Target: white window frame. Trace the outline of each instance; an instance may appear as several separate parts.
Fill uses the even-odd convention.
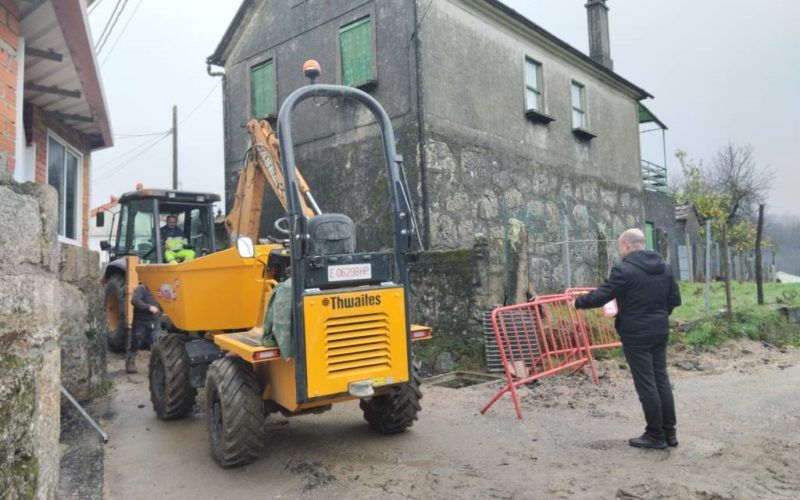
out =
[[[542,114],[546,113],[545,104],[545,94],[543,72],[543,64],[537,60],[529,56],[525,56],[524,65],[525,108],[526,111],[534,111]],[[530,87],[527,77],[528,73],[527,72],[529,65],[536,68],[536,88]],[[530,107],[527,98],[527,93],[530,89],[537,96],[538,100],[537,104],[538,108],[534,107]]]
[[[580,82],[575,80],[571,80],[570,85],[571,120],[573,129],[589,130],[586,91],[586,86]],[[579,97],[580,95],[580,108],[576,108],[574,102],[572,93],[575,86],[580,88]],[[582,123],[575,124],[574,115],[576,111],[581,113]]]
[[[77,157],[78,161],[77,175],[76,206],[76,215],[75,219],[76,223],[76,235],[79,239],[70,239],[60,233],[66,233],[66,228],[59,227],[57,231],[58,235],[58,241],[64,243],[78,246],[82,246],[83,200],[83,179],[84,169],[83,154],[74,147],[67,141],[48,128],[47,133],[45,168],[45,183],[49,185],[49,141],[51,139],[63,146],[66,151]],[[58,207],[59,213],[62,209],[66,210],[66,194],[63,198],[63,203]],[[66,182],[66,171],[63,177]],[[64,219],[66,225],[66,217]]]

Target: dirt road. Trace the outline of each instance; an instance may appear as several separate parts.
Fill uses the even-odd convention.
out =
[[[598,388],[582,376],[547,380],[534,389],[523,389],[524,421],[516,420],[510,400],[502,399],[483,417],[477,410],[496,391],[498,384],[453,389],[425,386],[421,420],[406,434],[390,437],[375,435],[365,424],[356,404],[340,405],[324,415],[293,418],[272,417],[268,420],[269,436],[268,453],[259,461],[242,469],[222,470],[210,459],[203,410],[199,405],[191,418],[175,422],[158,422],[150,408],[146,374],[124,375],[120,359],[111,360],[110,370],[117,384],[111,405],[111,418],[103,421],[111,437],[105,456],[105,497],[114,499],[278,498],[499,498],[748,499],[800,498],[800,349],[783,351],[752,342],[732,344],[713,356],[678,353],[676,359],[696,360],[703,371],[672,370],[678,411],[680,447],[665,452],[631,449],[625,441],[641,431],[643,420],[628,373],[617,360],[602,361],[604,376]],[[138,366],[146,366],[143,352]]]

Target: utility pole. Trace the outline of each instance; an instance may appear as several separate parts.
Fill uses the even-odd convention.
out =
[[[172,189],[177,191],[178,187],[178,163],[177,140],[178,127],[177,118],[177,107],[175,104],[172,109],[172,135],[173,157],[172,180]]]
[[[759,204],[759,210],[757,228],[755,255],[755,275],[757,287],[757,298],[759,306],[764,304],[763,281],[762,245],[762,238],[764,218],[764,204]]]

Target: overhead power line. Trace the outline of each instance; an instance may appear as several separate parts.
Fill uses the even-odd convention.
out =
[[[215,84],[212,88],[190,112],[180,120],[179,124],[183,124],[187,120],[202,106],[219,86],[221,84],[221,80]]]
[[[92,3],[88,10],[88,14],[91,14],[103,0],[97,0]]]
[[[131,21],[142,3],[143,0],[139,0],[131,14],[122,28],[118,36],[110,48],[100,65],[103,66],[110,56],[116,46],[124,34]]]
[[[170,131],[168,130],[164,130],[150,133],[128,134],[124,133],[114,134],[114,137],[118,139],[122,139],[135,138],[146,137],[159,136]]]
[[[106,26],[108,29],[103,31],[105,36],[102,35],[95,48],[96,55],[100,53],[104,47],[111,35],[129,0],[121,0],[121,5],[117,14],[115,18],[112,12],[112,18],[110,18]]]
[[[117,0],[116,4],[115,4],[110,16],[97,39],[95,44],[95,48],[99,47],[99,42],[104,38],[113,19],[116,14],[118,9],[122,2],[122,0]]]
[[[141,150],[147,148],[151,143],[151,141],[159,141],[163,136],[171,134],[171,129],[163,132],[156,138],[138,145],[122,154],[115,157],[106,162],[95,167],[94,170],[99,171],[105,170],[116,165],[118,161],[123,161],[128,157],[135,154]]]
[[[101,183],[115,176],[119,172],[121,171],[135,159],[139,157],[149,150],[156,146],[160,142],[171,135],[171,133],[167,133],[150,143],[146,148],[144,148],[135,155],[120,163],[112,170],[102,175],[94,181],[95,185]]]

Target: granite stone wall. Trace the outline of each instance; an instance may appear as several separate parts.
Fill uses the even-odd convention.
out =
[[[59,445],[61,400],[59,382],[63,384],[79,398],[86,399],[105,378],[105,351],[103,343],[97,341],[94,332],[99,331],[97,320],[92,319],[98,306],[96,301],[99,291],[96,254],[80,248],[60,246],[57,238],[58,206],[57,194],[51,186],[32,183],[17,184],[5,172],[0,172],[0,309],[0,412],[0,482],[3,498],[54,498],[57,491],[60,454]]]

